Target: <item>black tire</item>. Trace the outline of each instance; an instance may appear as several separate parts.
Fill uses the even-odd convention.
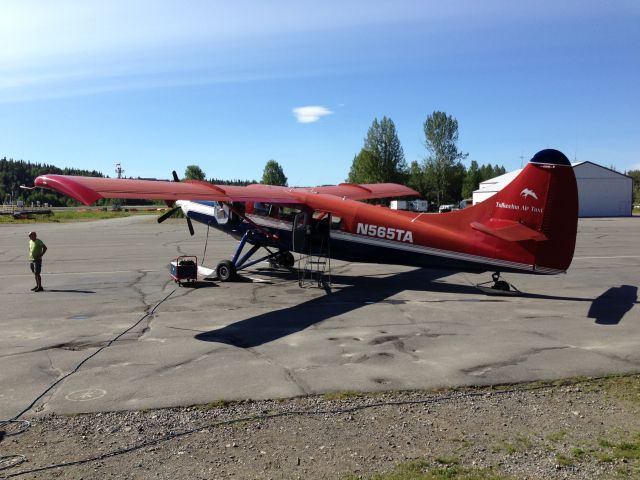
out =
[[[229,260],[223,260],[217,265],[216,269],[216,273],[220,281],[225,282],[230,280],[234,278],[236,274],[236,268],[234,264]]]
[[[506,292],[510,291],[510,287],[508,283],[506,281],[501,280],[497,281],[496,281],[492,288],[496,290],[502,291],[506,291]]]
[[[288,268],[292,268],[295,264],[295,259],[291,252],[283,252],[278,258],[278,264],[283,267]]]

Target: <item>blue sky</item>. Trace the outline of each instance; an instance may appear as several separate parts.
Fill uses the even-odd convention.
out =
[[[259,179],[267,159],[279,161],[293,186],[343,182],[373,120],[386,115],[394,121],[408,162],[425,159],[423,124],[429,113],[440,109],[459,120],[459,148],[480,163],[502,164],[511,171],[542,148],[559,148],[572,160],[587,160],[624,170],[640,167],[640,4],[636,1],[404,1],[270,1],[62,0],[0,0],[0,156],[60,166],[94,169],[113,176],[116,162],[121,162],[127,176],[169,178],[173,168],[182,174],[188,164],[198,164],[209,177]]]

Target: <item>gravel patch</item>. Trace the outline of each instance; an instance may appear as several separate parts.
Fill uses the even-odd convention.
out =
[[[225,478],[289,479],[294,478],[342,478],[348,475],[364,478],[376,472],[388,472],[402,462],[419,461],[432,468],[455,465],[467,469],[487,469],[506,478],[589,479],[640,478],[640,376],[571,380],[550,385],[530,384],[503,387],[449,390],[438,392],[409,391],[374,394],[340,393],[283,400],[247,401],[145,411],[125,411],[69,416],[49,415],[31,418],[31,428],[19,434],[12,435],[19,425],[5,425],[0,447],[1,455],[24,454],[26,462],[0,471],[0,478],[67,479],[112,478],[204,479]]]

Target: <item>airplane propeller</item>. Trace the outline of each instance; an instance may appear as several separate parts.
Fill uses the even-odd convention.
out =
[[[174,214],[182,207],[178,206],[170,209],[159,217],[157,218],[157,222],[160,223],[164,222],[166,219],[174,215]]]
[[[160,223],[164,222],[168,218],[174,215],[177,211],[181,209],[180,205],[177,206],[170,209],[159,217],[157,218],[157,222]],[[185,216],[190,234],[192,237],[194,234],[194,230],[193,225],[191,219],[187,216]],[[173,179],[176,183],[180,181],[178,176],[175,170],[172,173]]]

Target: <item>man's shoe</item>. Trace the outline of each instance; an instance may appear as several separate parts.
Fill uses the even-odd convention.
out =
[[[30,289],[31,291],[35,291],[39,288],[36,286]]]
[[[44,290],[44,288],[42,287],[38,287],[33,291],[36,292],[40,292]]]

